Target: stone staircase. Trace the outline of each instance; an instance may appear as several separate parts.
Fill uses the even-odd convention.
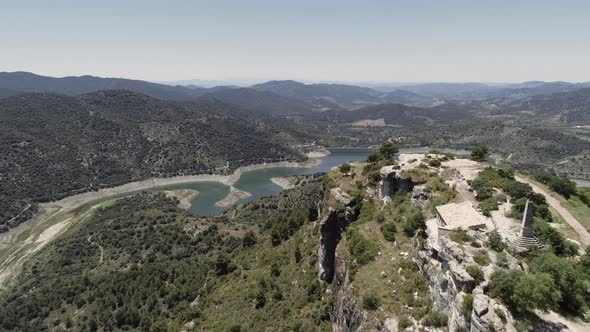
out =
[[[529,251],[531,248],[535,247],[541,250],[545,249],[545,245],[534,236],[525,237],[519,234],[514,234],[509,237],[509,248],[515,252],[520,253]]]

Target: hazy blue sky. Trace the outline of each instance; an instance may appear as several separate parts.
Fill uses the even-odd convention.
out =
[[[76,1],[46,0],[40,1],[0,0],[0,71],[24,70],[54,76],[86,74],[154,80],[207,79],[303,79],[308,80],[409,82],[414,81],[469,81],[502,82],[533,80],[590,81],[590,1],[499,1],[485,0],[455,1],[320,1],[243,0],[239,1],[134,1],[116,0]]]

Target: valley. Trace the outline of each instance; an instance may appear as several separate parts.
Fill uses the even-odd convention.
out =
[[[382,331],[451,329],[481,331],[495,330],[510,331],[561,324],[587,327],[587,322],[570,323],[565,317],[583,319],[586,303],[583,283],[560,285],[547,264],[560,264],[580,281],[589,274],[586,268],[590,207],[590,192],[562,176],[585,180],[590,146],[584,126],[587,88],[546,83],[499,89],[477,85],[409,86],[388,91],[342,84],[305,84],[293,81],[272,81],[247,87],[182,88],[161,86],[147,82],[80,77],[51,80],[30,75],[16,93],[0,98],[0,199],[0,330],[117,330],[190,331],[290,330]],[[518,282],[539,277],[550,290],[579,299],[570,306],[562,300],[540,299],[547,307],[517,302],[499,285],[509,273]],[[535,205],[533,238],[519,235],[528,204]],[[17,86],[12,73],[1,73],[0,86]],[[64,86],[92,81],[96,88],[66,90]],[[105,82],[128,90],[103,90]],[[479,147],[486,150],[479,158],[474,153]],[[469,226],[450,229],[452,222]]]

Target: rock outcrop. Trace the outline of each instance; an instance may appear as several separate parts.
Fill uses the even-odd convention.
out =
[[[352,292],[347,264],[342,253],[338,254],[338,250],[346,250],[343,248],[339,248],[338,245],[347,226],[358,217],[358,211],[353,210],[354,201],[339,188],[331,189],[329,194],[333,196],[339,204],[345,205],[343,209],[336,209],[322,204],[322,208],[320,220],[320,246],[318,252],[318,278],[330,284],[329,291],[335,299],[334,305],[330,314],[333,330],[339,332],[360,331],[364,329],[367,319],[366,313],[357,302]]]
[[[512,319],[507,309],[501,304],[484,294],[481,286],[476,285],[475,281],[466,270],[467,263],[464,259],[467,255],[461,245],[452,241],[444,235],[435,240],[431,239],[415,245],[414,258],[422,274],[430,281],[431,295],[434,309],[446,313],[448,317],[448,331],[465,330],[473,332],[496,331],[516,331],[511,323]],[[473,294],[473,308],[471,313],[464,313],[463,308],[464,295]],[[498,312],[503,312],[504,319],[498,316]]]
[[[380,190],[379,194],[381,199],[386,199],[395,192],[400,191],[412,192],[414,185],[410,178],[404,178],[400,176],[399,172],[398,167],[394,166],[386,166],[380,169],[380,179],[379,186]]]
[[[334,332],[343,332],[364,331],[367,324],[367,314],[356,301],[351,288],[349,274],[345,262],[338,257],[336,267],[336,272],[331,285],[331,291],[335,298],[335,304],[332,311],[331,316],[332,327]]]

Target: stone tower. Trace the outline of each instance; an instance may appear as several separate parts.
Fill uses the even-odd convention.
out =
[[[527,200],[523,214],[522,222],[520,231],[509,237],[509,247],[515,252],[523,253],[530,251],[531,248],[535,247],[541,250],[545,250],[545,245],[537,239],[534,235],[534,204]]]
[[[533,237],[534,231],[533,229],[534,225],[534,205],[528,200],[527,200],[524,211],[522,220],[520,236],[522,237],[529,238]]]

